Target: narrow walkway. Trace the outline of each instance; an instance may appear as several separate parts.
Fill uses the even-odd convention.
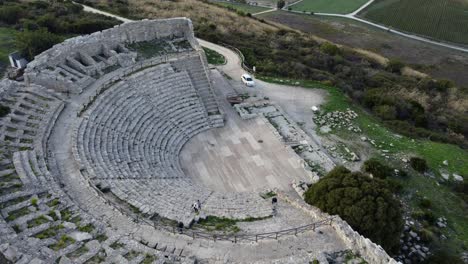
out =
[[[255,16],[271,12],[279,10],[277,8],[273,8],[268,10],[267,10],[252,14],[254,16]]]

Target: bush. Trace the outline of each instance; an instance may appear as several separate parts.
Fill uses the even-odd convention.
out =
[[[390,59],[387,65],[387,70],[394,73],[401,73],[402,68],[405,66],[401,61],[394,59]]]
[[[0,21],[5,23],[8,24],[16,24],[22,17],[22,9],[18,6],[8,6],[4,5],[6,6],[0,6]]]
[[[410,164],[413,169],[421,173],[424,173],[427,169],[428,168],[427,165],[426,160],[423,159],[418,157],[414,157],[410,158]]]
[[[50,48],[54,45],[58,43],[62,40],[59,36],[49,32],[48,30],[43,28],[36,31],[27,31],[21,32],[16,35],[16,47],[20,50],[21,54],[27,58],[28,60],[32,60],[35,56],[44,51]]]
[[[396,118],[397,112],[395,106],[387,105],[380,105],[375,107],[374,106],[373,110],[376,114],[376,115],[384,120],[393,120]]]
[[[340,50],[337,46],[333,44],[328,42],[324,42],[320,47],[320,50],[325,53],[330,55],[334,56],[338,54],[339,54]]]
[[[285,5],[286,4],[284,0],[278,0],[277,4],[277,8],[280,9],[282,9]]]
[[[420,207],[425,208],[426,208],[426,209],[431,207],[432,205],[432,203],[429,199],[424,197],[425,198],[421,198],[421,200],[419,202]]]
[[[373,175],[373,177],[376,177],[382,179],[392,176],[393,172],[392,168],[382,163],[378,160],[374,158],[368,159],[370,160],[365,161],[362,167],[363,171]]]
[[[317,207],[330,214],[337,214],[345,220],[357,231],[383,247],[390,252],[398,252],[400,234],[401,234],[403,226],[402,214],[399,202],[395,199],[386,181],[377,178],[373,179],[360,172],[352,172],[341,166],[334,169],[307,190],[305,197],[306,202]]]
[[[465,263],[461,260],[461,258],[455,254],[448,252],[445,250],[439,250],[430,255],[429,258],[423,263],[430,264],[444,264],[448,263],[453,264],[461,264]]]

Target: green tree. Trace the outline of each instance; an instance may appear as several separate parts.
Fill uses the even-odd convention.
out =
[[[376,178],[372,179],[361,172],[352,172],[344,167],[340,166],[334,169],[307,190],[305,197],[306,202],[317,207],[326,212],[333,215],[337,214],[341,217],[357,231],[374,242],[379,244],[388,251],[393,252],[398,251],[399,245],[399,240],[403,225],[400,203],[394,197],[386,180]]]
[[[42,28],[35,31],[29,31],[27,30],[16,35],[16,46],[23,56],[25,56],[28,60],[32,60],[35,56],[44,51],[50,48],[54,45],[62,41],[62,40],[59,36],[54,34],[47,31],[47,29]]]
[[[323,52],[333,56],[339,54],[340,50],[337,46],[333,44],[328,42],[324,42],[322,45],[321,43],[320,50]]]

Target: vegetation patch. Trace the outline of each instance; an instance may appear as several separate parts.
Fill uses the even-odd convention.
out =
[[[57,243],[50,245],[49,248],[54,249],[52,250],[57,251],[66,247],[74,243],[75,241],[74,239],[66,235],[62,235]]]
[[[240,231],[240,228],[236,225],[237,221],[232,219],[216,217],[217,216],[208,216],[204,219],[200,220],[197,224],[203,227],[209,231],[222,231],[228,233],[236,233]]]
[[[150,264],[152,263],[157,259],[156,256],[148,254],[146,254],[145,257],[141,263],[144,264]]]
[[[45,239],[54,237],[56,236],[58,231],[64,228],[63,225],[56,225],[58,226],[53,226],[35,235],[34,237],[41,239]]]
[[[253,14],[268,10],[268,8],[257,6],[247,4],[238,2],[233,2],[217,1],[213,1],[215,4],[226,8],[231,11],[238,12],[242,15]]]
[[[84,245],[83,245],[76,250],[68,254],[67,253],[67,258],[68,257],[73,259],[78,257],[88,252],[90,250]]]
[[[87,34],[109,28],[121,23],[115,19],[92,13],[84,12],[82,7],[73,3],[72,1],[34,1],[4,0],[0,6],[0,23],[8,28],[0,28],[0,71],[4,66],[5,60],[5,56],[16,48],[30,61],[34,56],[47,49],[66,38],[78,34]]]
[[[137,257],[139,254],[140,256],[140,253],[133,250],[132,250],[123,256],[125,257],[125,258],[130,261]]]
[[[42,215],[32,220],[28,221],[27,226],[28,224],[28,228],[33,228],[33,227],[41,225],[46,223],[50,221],[44,216]]]
[[[226,60],[224,56],[213,50],[203,47],[203,49],[205,53],[209,64],[218,65],[222,65],[226,63]]]
[[[9,213],[5,220],[8,222],[14,221],[16,219],[23,216],[30,214],[32,212],[26,207],[24,207],[17,210],[13,211]]]
[[[368,1],[366,0],[304,0],[296,4],[291,6],[292,11],[293,10],[309,12],[332,13],[343,14],[350,13],[354,11],[363,5]]]
[[[3,76],[3,73],[9,63],[8,55],[13,52],[15,51],[15,36],[17,32],[15,29],[11,28],[4,27],[0,27],[0,76]],[[4,116],[0,114],[0,118]]]
[[[384,180],[376,178],[373,179],[360,172],[352,172],[343,167],[337,167],[323,177],[315,184],[310,187],[305,194],[305,201],[310,204],[318,207],[323,211],[333,215],[336,214],[341,217],[357,231],[366,237],[370,238],[373,242],[377,243],[390,252],[398,252],[400,235],[403,228],[403,223],[401,210],[399,202],[394,197],[388,183]]]
[[[88,224],[84,226],[79,226],[78,229],[79,231],[84,232],[91,233],[95,228],[92,224]]]
[[[264,220],[272,217],[270,216],[257,218],[253,217],[248,217],[244,219],[231,219],[223,217],[212,216],[208,216],[205,218],[200,220],[196,225],[205,229],[209,231],[221,231],[225,233],[236,233],[240,231],[240,228],[236,224],[239,222],[251,222]]]
[[[117,241],[115,241],[115,242],[110,245],[110,247],[115,250],[116,250],[123,247],[124,245],[124,244]]]

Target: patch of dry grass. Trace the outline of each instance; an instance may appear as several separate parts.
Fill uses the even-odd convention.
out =
[[[270,33],[278,30],[278,28],[247,17],[241,16],[224,8],[220,7],[200,1],[192,0],[164,1],[158,0],[129,0],[130,10],[137,12],[132,12],[140,15],[146,18],[155,18],[186,17],[191,19],[196,27],[198,23],[201,23],[208,20],[210,23],[214,24],[219,31],[223,33],[232,32],[239,32],[249,34],[261,34]]]

